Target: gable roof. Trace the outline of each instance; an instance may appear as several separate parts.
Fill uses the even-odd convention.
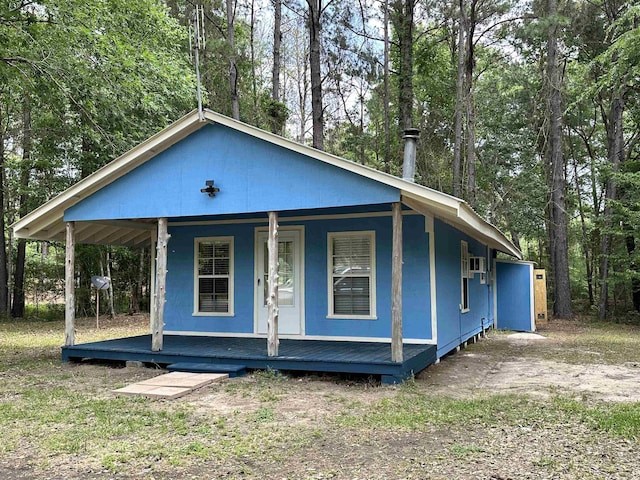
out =
[[[198,112],[194,110],[180,119],[95,172],[28,214],[13,225],[15,237],[63,242],[65,234],[64,211],[133,170],[166,149],[208,124],[219,124],[328,164],[354,173],[398,189],[404,204],[420,213],[438,218],[493,248],[522,259],[521,253],[501,231],[483,219],[463,200],[427,187],[422,186],[293,141],[208,110],[204,110],[204,121],[199,120]],[[90,222],[76,227],[76,238],[79,243],[96,243],[130,245],[146,245],[155,227],[155,219],[137,221],[121,221]]]

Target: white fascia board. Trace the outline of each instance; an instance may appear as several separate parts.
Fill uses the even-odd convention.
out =
[[[462,203],[459,212],[459,218],[466,224],[492,242],[489,246],[494,246],[500,250],[522,260],[522,254],[504,234],[498,228],[483,220],[467,203]]]
[[[424,198],[417,198],[403,192],[402,199],[403,203],[414,210],[426,216],[432,215],[440,219],[444,222],[492,247],[521,259],[522,255],[518,249],[494,226],[485,221],[462,200],[454,197],[449,197],[444,205],[440,203],[431,202]],[[453,199],[455,204],[451,205]]]
[[[93,173],[20,219],[11,226],[17,238],[37,238],[41,228],[63,220],[64,211],[68,208],[137,167],[208,123],[198,121],[197,111],[193,111]]]
[[[449,218],[457,218],[458,214],[458,210],[457,206],[453,207],[444,206],[438,203],[425,201],[425,199],[417,199],[411,196],[408,196],[403,192],[401,199],[402,203],[417,212],[425,216],[433,216]]]

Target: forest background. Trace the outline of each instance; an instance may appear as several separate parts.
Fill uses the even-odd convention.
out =
[[[640,31],[640,3],[617,0],[461,0],[442,2],[427,0],[201,0],[205,43],[197,51],[189,27],[194,23],[195,0],[11,0],[0,5],[0,231],[0,316],[59,315],[64,286],[64,249],[59,245],[12,238],[11,223],[196,107],[195,58],[199,60],[205,105],[215,111],[397,176],[402,172],[402,131],[411,127],[420,129],[416,179],[418,183],[464,198],[478,213],[504,231],[531,261],[548,270],[550,303],[558,318],[584,312],[603,318],[640,319]],[[83,245],[77,247],[78,310],[81,315],[95,315],[90,279],[95,274],[109,275],[113,281],[104,312],[135,312],[148,309],[149,250]]]

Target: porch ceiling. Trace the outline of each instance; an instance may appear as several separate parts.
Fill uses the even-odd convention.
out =
[[[130,220],[97,221],[87,222],[76,222],[75,236],[78,243],[89,244],[118,245],[122,246],[137,247],[148,246],[152,235],[156,233],[156,225],[155,220],[145,219],[136,221]],[[28,236],[30,239],[65,242],[65,225],[61,218],[60,222],[52,223],[47,229],[39,230],[37,234]]]

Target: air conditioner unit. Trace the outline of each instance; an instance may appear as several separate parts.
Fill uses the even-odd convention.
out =
[[[469,270],[471,274],[480,273],[486,273],[485,258],[481,257],[470,256],[469,259]]]

